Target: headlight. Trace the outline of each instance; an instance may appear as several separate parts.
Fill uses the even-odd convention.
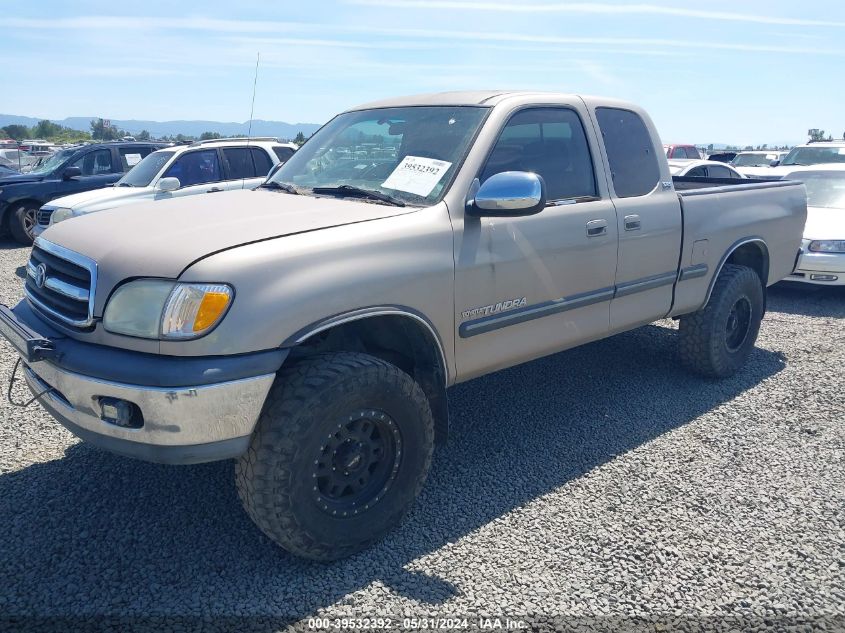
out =
[[[220,321],[231,304],[233,296],[233,288],[224,284],[207,284],[179,283],[165,280],[143,279],[124,284],[117,289],[107,304],[103,320],[105,329],[113,333],[152,339],[186,339],[199,337],[211,331]]]
[[[220,320],[227,310],[232,298],[232,291],[229,286],[221,284],[177,284],[170,294],[162,316],[161,329],[163,338],[191,338],[199,336],[211,330]]]
[[[830,253],[845,253],[845,240],[816,240],[809,243],[808,250],[813,252]]]
[[[50,217],[50,221],[49,223],[51,226],[55,224],[70,218],[73,217],[73,213],[72,209],[68,208],[58,208],[53,211]]]

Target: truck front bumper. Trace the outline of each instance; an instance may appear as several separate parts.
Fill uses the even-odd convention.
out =
[[[33,394],[47,411],[73,433],[83,440],[115,453],[159,463],[182,464],[196,463],[237,457],[245,452],[265,399],[275,377],[271,374],[202,386],[172,388],[122,384],[100,380],[64,370],[48,361],[40,361],[24,368],[26,382]],[[104,415],[103,401],[132,403],[140,413],[140,427],[127,429]]]
[[[153,462],[188,464],[236,457],[244,453],[277,371],[288,355],[288,349],[275,349],[234,356],[196,357],[174,357],[150,354],[92,344],[69,338],[42,319],[23,301],[12,310],[0,305],[0,333],[19,353],[27,386],[46,410],[78,437],[113,452]]]

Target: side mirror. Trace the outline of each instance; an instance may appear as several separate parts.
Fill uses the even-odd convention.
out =
[[[772,160],[769,165],[771,167],[776,167],[780,164],[780,160]]]
[[[83,171],[78,167],[73,166],[65,168],[62,174],[63,180],[69,180],[75,177],[81,176]]]
[[[167,192],[171,192],[177,190],[182,186],[178,178],[172,177],[166,177],[159,180],[156,185],[156,189],[160,191]]]
[[[280,162],[272,166],[268,173],[266,177],[266,181],[273,177],[279,170],[284,164],[284,162]]]
[[[532,215],[538,213],[546,206],[546,184],[540,175],[529,172],[509,171],[495,174],[486,180],[475,192],[473,197],[468,202],[466,210],[468,215],[475,216],[514,217]]]

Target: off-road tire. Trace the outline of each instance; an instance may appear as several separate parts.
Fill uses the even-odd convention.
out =
[[[407,374],[392,364],[362,353],[340,352],[315,355],[281,370],[270,391],[247,451],[236,463],[236,483],[239,496],[248,515],[267,536],[294,555],[326,561],[351,555],[375,542],[403,520],[422,487],[430,466],[434,441],[434,422],[428,401],[418,384]],[[394,473],[379,497],[366,508],[344,517],[323,506],[316,484],[316,456],[325,461],[325,444],[355,412],[391,419],[390,438],[397,432],[401,440],[390,463]]]
[[[723,378],[733,375],[746,361],[754,345],[758,335],[764,307],[763,284],[755,271],[745,266],[726,264],[719,275],[707,304],[699,311],[681,317],[679,327],[679,347],[681,360],[690,369],[706,377]],[[730,328],[732,315],[738,311],[743,312],[750,307],[748,323],[741,341],[739,330]]]
[[[27,222],[27,216],[29,213],[29,219],[32,223],[31,227],[33,228],[37,222],[38,206],[33,203],[24,203],[12,209],[8,221],[9,230],[13,238],[22,245],[31,245],[33,242],[33,236],[26,230]]]

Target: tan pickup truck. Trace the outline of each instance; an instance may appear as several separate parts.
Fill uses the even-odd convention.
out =
[[[446,438],[448,386],[668,317],[680,318],[680,357],[693,371],[715,378],[739,371],[755,342],[765,309],[766,287],[791,274],[798,254],[806,213],[805,187],[797,183],[671,178],[658,134],[646,113],[629,103],[573,95],[490,91],[448,93],[392,99],[355,108],[333,118],[259,188],[134,206],[65,221],[47,230],[35,243],[27,269],[24,299],[14,309],[0,308],[0,330],[19,352],[27,384],[45,409],[80,438],[112,451],[147,460],[181,464],[237,457],[236,484],[246,511],[266,534],[291,552],[316,559],[335,559],[363,548],[401,520],[425,481],[435,442]]]

